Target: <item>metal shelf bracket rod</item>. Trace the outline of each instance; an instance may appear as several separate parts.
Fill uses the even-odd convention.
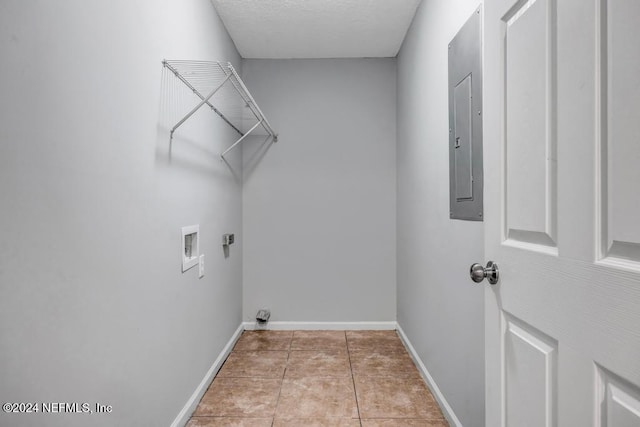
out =
[[[188,119],[199,109],[205,104],[208,103],[209,99],[227,82],[232,75],[227,75],[225,79],[215,88],[195,107],[186,115],[171,129],[170,134],[170,138],[173,139],[173,134],[178,127],[180,126]]]
[[[260,125],[262,124],[262,120],[258,122],[248,131],[233,144],[224,151],[221,155],[222,158],[230,151],[240,143],[241,143],[243,139],[247,136]]]
[[[162,61],[163,65],[167,68],[181,81],[197,96],[202,100],[206,98],[174,68],[165,60]],[[211,103],[207,100],[206,105],[208,106],[221,118],[240,135],[243,135],[243,132],[238,129],[230,120]]]
[[[266,117],[262,112],[260,108],[254,100],[249,91],[244,84],[241,78],[240,78],[232,64],[229,61],[228,67],[233,75],[235,76],[243,91],[246,93],[251,105],[257,110],[256,116],[258,116],[262,123],[262,125],[268,133],[272,135],[274,142],[277,142],[278,138],[277,134],[274,131]],[[255,115],[255,111],[251,108],[254,113]]]

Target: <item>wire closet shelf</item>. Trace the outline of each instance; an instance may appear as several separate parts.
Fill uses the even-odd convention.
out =
[[[163,60],[162,64],[193,92],[201,101],[175,124],[170,131],[170,138],[173,139],[174,132],[196,112],[202,107],[206,105],[213,111],[239,135],[238,139],[221,154],[222,159],[229,152],[237,146],[250,134],[261,126],[273,142],[277,142],[278,137],[231,63],[223,63],[216,61],[173,60]],[[245,126],[248,121],[250,125]]]

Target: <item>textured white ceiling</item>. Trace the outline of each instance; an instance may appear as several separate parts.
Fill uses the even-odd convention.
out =
[[[355,57],[395,57],[421,0],[211,0],[243,58],[332,58]]]

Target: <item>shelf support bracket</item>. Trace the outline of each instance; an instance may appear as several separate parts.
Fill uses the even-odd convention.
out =
[[[163,66],[171,72],[199,98],[200,102],[178,121],[170,130],[170,140],[173,140],[174,133],[180,126],[197,112],[204,105],[208,106],[233,129],[241,136],[235,142],[220,154],[223,160],[227,154],[245,140],[245,138],[261,125],[268,135],[266,142],[270,136],[272,142],[278,142],[278,136],[275,132],[248,90],[244,83],[230,62],[225,65],[217,61],[208,61],[162,60]],[[232,117],[241,122],[235,124],[219,110],[210,101],[215,94],[224,87],[228,81],[244,103],[245,110],[240,106],[240,118]],[[248,131],[244,132],[243,123],[246,123],[245,112],[250,112],[257,121]],[[227,99],[223,96],[218,100],[222,102]],[[231,109],[230,113],[235,113],[236,109]],[[211,90],[206,96],[202,95]]]
[[[258,122],[248,131],[233,144],[224,151],[221,155],[223,159],[225,155],[226,154],[243,141],[243,139],[247,136],[260,125],[262,124],[262,120]]]
[[[188,113],[171,129],[170,134],[170,138],[171,140],[176,129],[180,126],[187,120],[199,109],[204,105],[208,103],[209,99],[228,81],[232,74],[228,74],[224,80],[216,87],[196,106]]]
[[[169,70],[182,82],[198,97],[202,100],[206,98],[197,89],[171,65],[169,64],[167,60],[163,60],[163,66]],[[207,101],[206,104],[208,106],[223,120],[231,127],[240,135],[243,135],[243,132],[239,129],[221,112],[214,106],[211,102]]]

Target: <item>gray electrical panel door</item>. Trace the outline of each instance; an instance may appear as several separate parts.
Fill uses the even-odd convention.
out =
[[[483,217],[483,171],[482,148],[482,60],[481,9],[478,8],[455,36],[449,45],[448,67],[449,75],[448,91],[449,95],[449,148],[450,182],[450,218],[455,219],[482,221]]]

